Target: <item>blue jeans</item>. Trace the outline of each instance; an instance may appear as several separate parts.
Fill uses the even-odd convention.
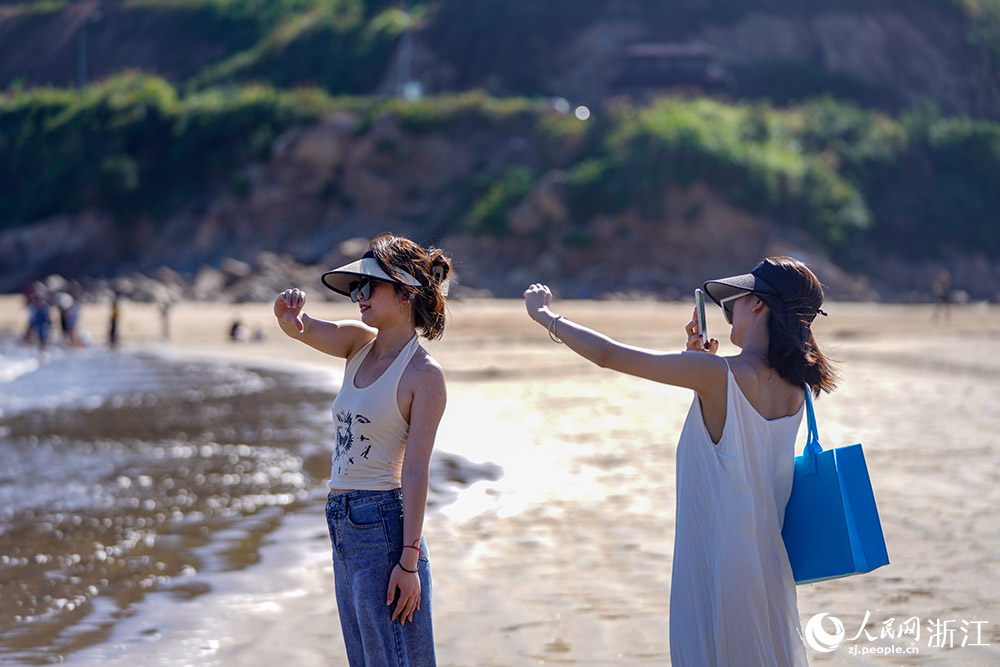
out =
[[[421,552],[417,566],[421,583],[420,609],[414,612],[412,620],[404,625],[390,620],[399,598],[386,606],[386,595],[391,572],[401,556],[403,541],[402,489],[389,491],[358,490],[327,497],[326,516],[332,543],[336,599],[349,662],[352,667],[424,666],[436,664],[432,626],[431,604],[432,582],[426,542],[421,538]]]

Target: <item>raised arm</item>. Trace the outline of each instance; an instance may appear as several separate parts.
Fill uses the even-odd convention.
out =
[[[667,384],[689,388],[703,395],[713,394],[725,389],[727,369],[725,362],[714,354],[719,347],[716,339],[704,345],[693,321],[687,325],[688,343],[686,351],[675,353],[662,352],[623,344],[603,334],[573,322],[553,312],[550,308],[552,296],[548,286],[534,283],[524,294],[526,307],[530,317],[548,330],[575,352],[601,367]]]
[[[329,355],[342,358],[348,358],[375,337],[377,331],[358,321],[350,321],[331,322],[313,318],[303,312],[306,298],[305,293],[297,289],[290,289],[279,294],[274,303],[274,312],[281,330],[287,335]]]

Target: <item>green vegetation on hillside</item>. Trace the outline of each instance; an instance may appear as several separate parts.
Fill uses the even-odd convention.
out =
[[[212,89],[180,98],[176,90],[163,79],[129,74],[78,91],[42,88],[0,97],[0,227],[59,213],[74,213],[91,206],[125,214],[140,212],[153,215],[168,212],[224,181],[237,166],[266,156],[277,133],[292,123],[312,121],[332,101],[311,91],[281,92],[258,86]]]
[[[692,101],[668,99],[623,118],[609,135],[600,179],[581,188],[589,208],[621,208],[636,200],[654,208],[649,214],[659,213],[654,207],[662,206],[664,183],[686,186],[707,181],[737,206],[807,230],[831,248],[846,251],[870,223],[871,217],[863,195],[815,152],[805,150],[788,115],[762,106],[729,106],[705,99]]]
[[[709,100],[664,99],[648,107],[615,107],[583,122],[527,98],[494,99],[477,92],[410,102],[375,98],[331,97],[315,89],[284,91],[263,86],[219,87],[183,94],[160,78],[129,74],[77,91],[46,88],[11,92],[0,98],[0,228],[92,207],[115,213],[124,225],[145,216],[161,217],[237,183],[235,176],[244,165],[266,158],[277,135],[294,124],[307,124],[337,108],[354,111],[359,135],[380,118],[392,116],[402,133],[443,133],[456,143],[473,134],[503,144],[518,135],[528,149],[517,158],[483,160],[459,188],[457,207],[431,222],[480,234],[509,235],[506,213],[533,191],[540,177],[554,169],[565,171],[564,188],[577,232],[574,243],[586,243],[585,224],[594,214],[633,210],[653,221],[661,214],[667,186],[703,183],[738,207],[771,219],[780,226],[806,231],[839,260],[851,261],[862,246],[892,249],[904,238],[906,251],[928,256],[951,249],[1000,254],[1000,189],[995,187],[1000,169],[1000,124],[944,117],[925,109],[894,117],[828,99],[783,109],[762,105],[731,105]]]
[[[234,50],[225,58],[206,67],[190,81],[190,86],[201,87],[232,81],[264,81],[276,86],[307,85],[319,86],[334,94],[370,92],[382,78],[399,35],[424,13],[420,4],[410,15],[389,1],[331,0],[201,0],[201,12],[220,14],[234,21],[256,20],[260,36],[250,48]]]
[[[940,116],[931,110],[913,111],[896,118],[827,98],[782,110],[763,105],[727,105],[707,100],[666,99],[648,108],[625,112],[610,131],[602,150],[580,161],[570,172],[576,214],[621,210],[628,206],[653,207],[646,212],[654,216],[663,204],[662,192],[666,183],[688,184],[705,181],[739,207],[808,232],[841,261],[852,261],[864,245],[930,257],[950,249],[1000,254],[1000,188],[995,187],[1000,169],[1000,124]]]
[[[949,3],[957,2],[962,9],[969,22],[969,40],[984,45],[990,52],[995,60],[1000,64],[1000,0],[943,0]]]

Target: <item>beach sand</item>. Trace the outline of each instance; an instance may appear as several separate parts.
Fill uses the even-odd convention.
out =
[[[447,370],[449,402],[436,447],[474,462],[498,464],[504,472],[496,481],[480,480],[430,510],[424,525],[433,567],[436,640],[440,665],[665,664],[669,661],[668,621],[675,489],[674,450],[692,393],[599,369],[549,340],[544,330],[529,320],[518,300],[453,301],[445,338],[425,345]],[[837,665],[938,664],[983,665],[1000,663],[1000,320],[1000,307],[981,305],[954,307],[949,319],[935,319],[930,306],[830,303],[814,329],[831,357],[843,361],[841,389],[816,403],[821,439],[826,448],[863,442],[892,564],[862,576],[798,587],[798,604],[803,625],[816,614],[827,613],[843,621],[847,638],[833,653],[808,650],[812,663]],[[153,600],[105,642],[66,657],[70,664],[346,665],[339,631],[322,505],[289,517],[252,568],[213,575],[211,593],[187,601]],[[167,354],[299,371],[320,369],[340,374],[343,364],[284,336],[274,323],[270,304],[181,303],[171,308],[171,341],[161,343],[158,307],[128,303],[123,306],[122,344]],[[670,302],[556,302],[554,310],[628,343],[664,349],[681,349],[691,306]],[[24,313],[19,297],[0,297],[0,332],[21,330]],[[86,306],[80,323],[98,342],[104,339],[108,306]],[[251,331],[262,326],[267,339],[259,343],[230,343],[229,326],[238,317]],[[305,308],[313,316],[328,319],[355,318],[354,305],[321,303]],[[921,636],[880,637],[886,623],[893,629],[916,616]],[[950,621],[952,648],[937,647],[932,630],[936,621]],[[717,337],[726,327],[718,309],[709,312],[709,332]],[[920,653],[852,655],[849,649],[916,650]],[[735,354],[735,348],[724,341],[721,354]],[[853,641],[867,616],[867,633]]]

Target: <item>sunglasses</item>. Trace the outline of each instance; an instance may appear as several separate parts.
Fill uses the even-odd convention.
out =
[[[349,283],[350,297],[353,303],[357,303],[361,300],[366,300],[370,298],[373,286],[378,281],[367,278],[357,281],[353,281]]]
[[[753,292],[746,291],[748,292],[742,292],[735,295],[724,298],[719,301],[724,313],[727,323],[731,325],[733,322],[733,314],[734,306],[732,302],[738,299],[752,294]]]

